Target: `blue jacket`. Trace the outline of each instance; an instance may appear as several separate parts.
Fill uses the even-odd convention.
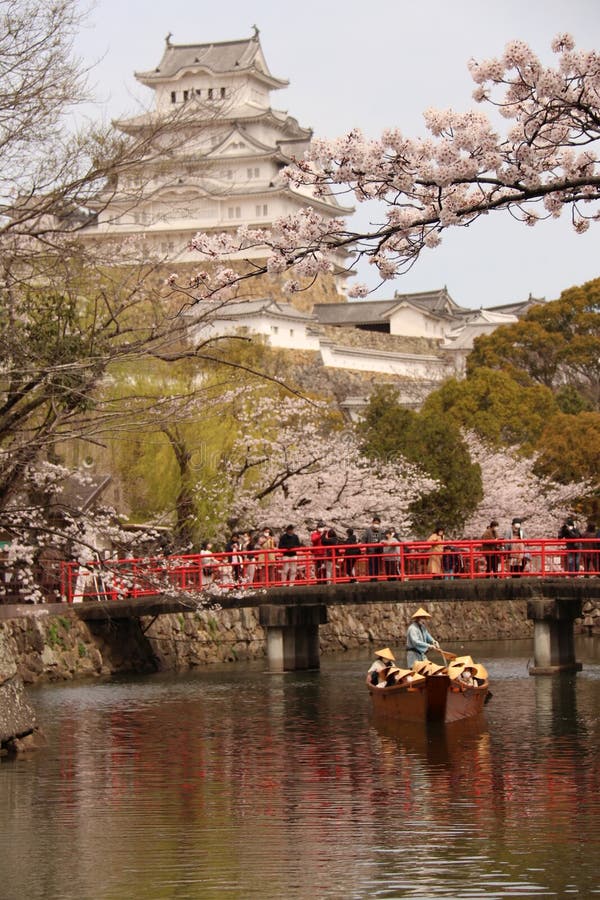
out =
[[[411,651],[415,654],[416,658],[421,660],[425,659],[425,655],[429,647],[435,643],[435,640],[428,630],[425,625],[417,622],[412,622],[408,628],[407,633],[406,645],[407,651]]]

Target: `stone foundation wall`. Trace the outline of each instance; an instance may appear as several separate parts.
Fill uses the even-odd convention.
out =
[[[0,653],[7,662],[7,669],[16,674],[27,684],[67,680],[81,677],[109,675],[120,672],[183,671],[213,663],[257,659],[266,656],[265,630],[259,625],[257,609],[242,609],[188,612],[135,619],[111,619],[96,621],[83,621],[73,615],[48,617],[38,607],[31,616],[0,622]],[[532,623],[526,620],[526,600],[493,602],[430,602],[427,607],[433,615],[431,630],[441,643],[507,638],[524,638],[532,635]],[[369,605],[333,606],[328,607],[328,624],[320,627],[321,652],[326,653],[384,644],[401,653],[412,607],[406,604],[374,603]]]

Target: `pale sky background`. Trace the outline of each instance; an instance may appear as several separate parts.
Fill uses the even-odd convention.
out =
[[[304,0],[294,5],[271,0],[229,0],[207,3],[184,0],[96,0],[75,49],[88,65],[97,61],[92,78],[105,117],[111,119],[136,111],[136,103],[151,104],[152,92],[135,81],[134,72],[154,68],[160,60],[168,31],[175,45],[250,38],[254,23],[259,27],[262,48],[272,74],[290,80],[289,88],[271,93],[274,108],[284,109],[317,136],[334,138],[357,126],[374,138],[386,127],[397,127],[409,137],[424,133],[422,112],[429,107],[465,110],[476,106],[470,97],[474,87],[467,69],[468,59],[498,56],[509,39],[523,39],[546,61],[552,64],[551,37],[560,32],[570,32],[581,49],[600,49],[600,0],[381,0],[369,3],[364,0]],[[383,285],[371,299],[392,297],[393,292],[432,290],[446,285],[455,302],[470,307],[497,305],[525,299],[529,294],[554,300],[562,290],[600,276],[600,223],[581,236],[571,231],[567,213],[558,221],[544,222],[532,229],[514,222],[506,213],[496,213],[466,228],[446,233],[440,248],[425,253],[409,273]],[[370,266],[360,270],[358,280],[377,283]]]

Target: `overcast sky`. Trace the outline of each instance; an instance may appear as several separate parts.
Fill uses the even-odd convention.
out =
[[[409,137],[423,133],[422,111],[429,107],[471,109],[473,86],[466,66],[470,57],[485,58],[499,54],[509,39],[525,39],[547,62],[555,58],[548,48],[555,33],[569,31],[582,49],[600,48],[600,0],[380,0],[376,3],[363,0],[304,0],[294,5],[270,0],[227,0],[221,4],[172,0],[154,3],[143,0],[97,0],[75,47],[87,64],[97,62],[92,78],[106,118],[115,118],[151,101],[152,92],[135,81],[133,72],[155,68],[162,55],[166,34],[172,32],[172,43],[201,43],[251,37],[253,24],[259,27],[261,44],[272,74],[290,80],[289,88],[272,93],[273,106],[287,111],[318,136],[336,137],[357,126],[374,138],[386,127],[397,127]],[[444,236],[442,247],[424,254],[410,272],[377,290],[376,298],[446,286],[456,303],[473,307],[503,304],[533,296],[554,299],[566,288],[600,276],[600,223],[581,236],[573,234],[566,215],[559,222],[544,222],[532,229],[512,221],[507,214],[499,213]],[[369,267],[360,272],[359,280],[376,283]]]

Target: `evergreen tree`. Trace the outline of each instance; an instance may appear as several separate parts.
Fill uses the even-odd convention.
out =
[[[417,499],[411,504],[410,512],[416,534],[424,535],[432,530],[436,522],[442,522],[448,532],[460,533],[465,520],[473,511],[482,498],[482,490],[479,466],[472,463],[467,445],[462,437],[459,425],[447,414],[438,410],[424,410],[419,413],[402,408],[398,401],[398,394],[393,388],[385,387],[374,391],[362,422],[358,426],[363,453],[373,459],[391,460],[403,458],[417,465],[440,484],[439,488]]]

